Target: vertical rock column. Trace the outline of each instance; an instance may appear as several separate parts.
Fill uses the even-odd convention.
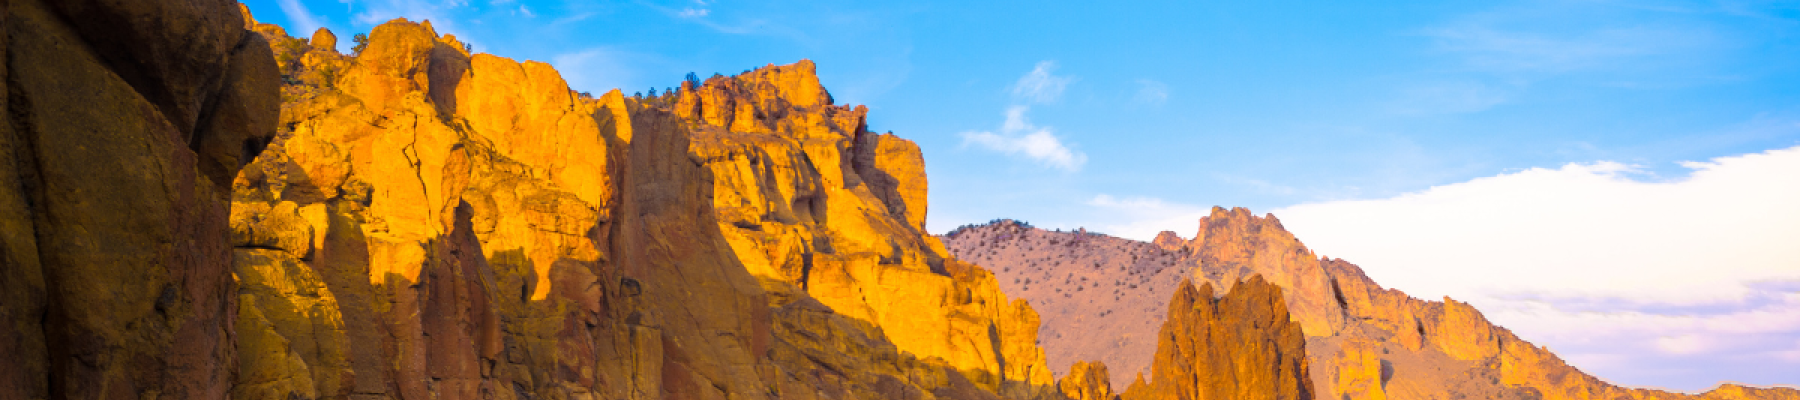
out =
[[[1192,399],[1297,400],[1312,399],[1314,391],[1305,354],[1305,340],[1299,324],[1290,319],[1280,288],[1256,275],[1236,285],[1224,298],[1214,298],[1211,284],[1203,284],[1198,290],[1184,280],[1170,302],[1168,318],[1161,329],[1158,348],[1152,369],[1152,381],[1147,384],[1133,383],[1121,397],[1128,400],[1157,399]]]

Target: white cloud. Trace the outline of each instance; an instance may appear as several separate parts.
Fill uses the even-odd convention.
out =
[[[1140,79],[1136,81],[1140,87],[1133,99],[1135,103],[1157,106],[1165,104],[1169,96],[1169,90],[1167,85],[1158,81],[1146,79]]]
[[[626,63],[631,57],[617,50],[606,47],[596,47],[574,52],[555,55],[550,62],[564,77],[571,89],[589,92],[596,96],[615,88],[622,88],[631,80],[633,73]],[[626,90],[627,95],[632,91]]]
[[[1025,118],[1028,106],[1014,106],[1008,109],[1006,119],[999,133],[984,131],[965,132],[961,134],[964,146],[973,144],[990,150],[1010,155],[1021,155],[1045,165],[1072,172],[1079,170],[1086,161],[1086,154],[1072,150],[1053,134],[1050,128],[1034,126]]]
[[[710,12],[710,10],[705,8],[697,8],[688,7],[682,9],[677,15],[684,18],[695,18],[707,16]]]
[[[1058,67],[1054,61],[1042,61],[1037,63],[1034,69],[1019,79],[1012,87],[1012,94],[1015,98],[1034,103],[1049,103],[1059,99],[1067,85],[1073,81],[1072,77],[1055,75],[1051,73]]]
[[[1115,222],[1098,225],[1096,231],[1120,237],[1146,241],[1153,240],[1161,231],[1170,230],[1185,237],[1192,236],[1197,228],[1197,221],[1210,213],[1210,208],[1169,202],[1157,198],[1141,197],[1116,198],[1106,194],[1100,194],[1086,204],[1106,210],[1101,214],[1114,218]]]
[[[1473,303],[1492,320],[1531,341],[1590,358],[1623,361],[1577,366],[1621,383],[1699,389],[1734,376],[1771,376],[1755,365],[1800,365],[1788,350],[1800,337],[1800,223],[1800,147],[1679,164],[1692,170],[1686,178],[1657,180],[1640,166],[1611,162],[1569,164],[1557,169],[1538,168],[1442,186],[1391,198],[1304,204],[1273,211],[1294,234],[1319,254],[1345,259],[1362,266],[1375,281],[1424,299],[1447,295]]]
[[[289,19],[290,28],[294,29],[288,32],[293,35],[309,35],[324,25],[319,21],[319,17],[311,13],[309,9],[298,0],[279,0],[278,5],[282,12]]]
[[[1800,178],[1800,147],[1681,164],[1694,169],[1688,178],[1664,182],[1639,181],[1640,167],[1611,162],[1570,164],[1556,170],[1539,168],[1432,188],[1387,199],[1305,204],[1274,211],[1285,223],[1316,250],[1371,266],[1378,279],[1423,297],[1536,294],[1601,296],[1680,304],[1739,299],[1748,292],[1743,283],[1761,279],[1800,279],[1800,227]]]

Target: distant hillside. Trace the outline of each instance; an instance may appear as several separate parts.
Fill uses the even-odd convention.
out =
[[[1059,377],[1068,374],[1067,367],[1082,360],[1100,360],[1110,368],[1113,387],[1124,389],[1136,372],[1146,372],[1157,345],[1156,334],[1163,321],[1170,297],[1185,275],[1184,261],[1192,256],[1178,249],[1173,251],[1149,243],[1081,231],[1059,232],[1043,230],[1012,220],[1001,220],[985,225],[955,231],[945,236],[945,246],[959,259],[992,268],[1003,291],[1029,301],[1045,322],[1038,333],[1049,364]]]
[[[1466,302],[1417,300],[1400,291],[1382,288],[1349,261],[1317,257],[1270,215],[1257,217],[1245,209],[1217,209],[1202,219],[1192,240],[1164,231],[1152,244],[1081,231],[1045,231],[1010,219],[961,228],[944,236],[947,249],[958,258],[983,265],[995,272],[1003,290],[1026,300],[1043,316],[1040,331],[1048,362],[1060,377],[1069,371],[1060,369],[1078,360],[1100,360],[1106,364],[1114,387],[1124,387],[1137,372],[1148,374],[1156,329],[1166,312],[1160,303],[1182,278],[1214,285],[1222,292],[1257,274],[1283,288],[1288,310],[1305,332],[1313,382],[1319,399],[1448,398],[1533,399],[1663,399],[1800,398],[1800,391],[1782,388],[1760,389],[1727,384],[1700,396],[1618,387],[1575,369],[1544,348],[1535,346],[1492,324]]]

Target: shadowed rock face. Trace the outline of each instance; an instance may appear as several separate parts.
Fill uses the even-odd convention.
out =
[[[1114,373],[1114,386],[1151,368],[1150,356],[1160,350],[1147,339],[1163,321],[1164,310],[1156,301],[1176,289],[1181,278],[1228,288],[1248,276],[1262,276],[1281,289],[1292,320],[1304,330],[1315,396],[1320,399],[1441,398],[1591,399],[1796,398],[1800,391],[1784,388],[1759,389],[1727,384],[1699,396],[1615,386],[1575,369],[1544,348],[1522,341],[1506,329],[1491,324],[1473,306],[1447,298],[1440,302],[1416,299],[1396,290],[1382,288],[1350,262],[1316,256],[1270,216],[1253,216],[1248,210],[1215,208],[1190,240],[1167,231],[1148,244],[1089,232],[1050,232],[1007,221],[960,229],[945,237],[952,255],[996,270],[1003,289],[1031,302],[1043,315],[1042,335],[1050,366],[1060,366],[1079,359],[1103,360]]]
[[[0,399],[170,398],[224,399],[230,388],[235,360],[230,238],[227,224],[230,183],[243,163],[258,153],[277,129],[279,74],[264,38],[247,31],[235,2],[215,0],[124,1],[94,0],[13,0],[0,3],[1,106],[0,123],[0,356]]]
[[[1206,283],[1196,290],[1187,280],[1180,283],[1169,304],[1169,314],[1159,334],[1158,346],[1152,369],[1154,377],[1147,383],[1134,382],[1123,395],[1122,399],[1312,399],[1314,390],[1309,374],[1304,337],[1298,324],[1290,319],[1280,289],[1256,276],[1236,286],[1222,298],[1214,298],[1211,283]]]
[[[240,278],[238,398],[872,398],[1044,398],[1057,394],[1036,342],[1037,316],[1029,306],[1002,295],[990,272],[949,257],[937,239],[922,232],[926,188],[919,148],[902,138],[866,131],[863,108],[834,105],[807,61],[693,83],[661,96],[626,96],[616,90],[596,98],[574,91],[546,64],[468,52],[453,36],[439,36],[429,24],[398,20],[375,27],[360,55],[332,51],[335,35],[321,31],[302,41],[269,24],[254,27],[273,44],[284,79],[280,137],[235,180],[231,223],[235,271]]]

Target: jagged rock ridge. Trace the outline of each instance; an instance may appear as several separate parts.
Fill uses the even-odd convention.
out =
[[[1284,289],[1285,302],[1305,332],[1315,394],[1319,399],[1440,398],[1644,399],[1733,398],[1791,399],[1800,396],[1800,391],[1784,388],[1752,388],[1728,383],[1699,396],[1614,386],[1570,366],[1544,348],[1522,341],[1509,331],[1491,324],[1474,307],[1447,298],[1440,302],[1416,299],[1396,290],[1382,288],[1351,263],[1317,256],[1286,231],[1274,216],[1253,216],[1248,210],[1216,208],[1200,221],[1194,239],[1185,239],[1166,231],[1149,244],[1086,232],[1050,232],[1007,221],[959,229],[945,237],[953,255],[997,270],[1003,290],[1026,299],[1044,315],[1043,335],[1050,365],[1059,366],[1080,358],[1107,361],[1117,387],[1123,378],[1150,368],[1146,354],[1154,354],[1154,347],[1143,339],[1149,332],[1147,320],[1160,322],[1160,310],[1146,305],[1175,288],[1179,276],[1227,289],[1249,276],[1261,276]]]
[[[615,90],[596,99],[571,91],[549,65],[468,52],[453,36],[439,36],[429,24],[396,20],[375,28],[360,55],[332,51],[336,36],[323,30],[308,40],[292,38],[272,24],[255,27],[273,43],[285,79],[280,138],[236,179],[232,205],[235,270],[241,280],[237,398],[562,398],[1039,398],[1058,394],[1036,342],[1037,316],[1028,305],[1002,295],[991,273],[948,256],[938,239],[922,232],[926,188],[919,149],[907,140],[866,130],[865,108],[834,105],[807,61],[711,79],[654,97],[627,97]]]

